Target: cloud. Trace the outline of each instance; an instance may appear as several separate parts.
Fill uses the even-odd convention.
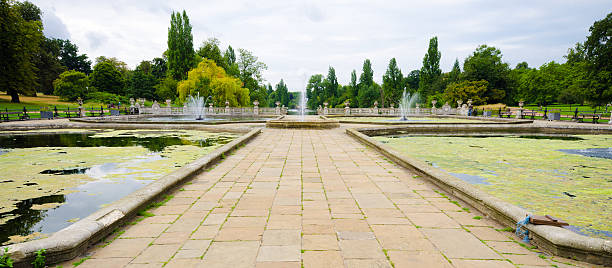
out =
[[[70,39],[70,34],[67,27],[59,17],[55,15],[55,11],[52,9],[43,9],[43,23],[44,27],[43,32],[46,37],[51,38],[66,39]]]
[[[97,32],[89,32],[85,34],[89,42],[89,46],[92,50],[96,50],[108,40],[108,38],[105,34]]]

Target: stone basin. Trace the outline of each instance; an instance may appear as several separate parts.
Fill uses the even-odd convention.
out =
[[[275,120],[271,120],[267,121],[266,126],[272,128],[294,128],[317,129],[328,129],[335,128],[339,127],[339,121],[335,120],[325,119],[318,116],[304,116],[303,118],[300,116],[284,116],[283,118]]]

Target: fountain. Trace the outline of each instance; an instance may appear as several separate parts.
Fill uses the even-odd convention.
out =
[[[399,103],[399,107],[401,116],[401,121],[405,121],[407,120],[407,116],[410,112],[410,108],[418,98],[418,94],[416,93],[412,96],[404,89],[402,96]]]
[[[299,106],[300,118],[303,122],[304,119],[307,102],[306,94],[306,90],[304,88],[300,93],[300,101]]]
[[[202,98],[199,94],[199,93],[195,96],[190,96],[187,98],[187,102],[185,107],[186,109],[185,113],[195,116],[196,121],[197,120],[204,120],[206,116],[206,110],[205,105],[207,101],[212,97],[208,96],[205,100],[203,96]]]

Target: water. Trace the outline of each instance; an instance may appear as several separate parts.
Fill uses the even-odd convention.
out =
[[[0,243],[7,243],[10,236],[21,236],[10,243],[37,232],[49,234],[65,228],[77,220],[86,217],[104,205],[119,199],[145,186],[160,177],[206,154],[221,145],[229,142],[235,137],[230,134],[217,134],[201,131],[123,130],[119,131],[47,134],[40,133],[0,134],[0,167],[3,171],[0,175],[0,212]]]
[[[300,118],[303,122],[306,112],[307,99],[306,94],[306,90],[305,88],[300,92],[300,96],[299,111]]]
[[[414,106],[413,105],[418,99],[418,92],[411,96],[405,89],[404,89],[401,100],[399,102],[399,106],[401,118],[399,119],[406,122],[408,114],[414,114],[414,111],[410,108]]]
[[[238,116],[216,117],[205,116],[200,119],[196,119],[192,116],[156,116],[154,117],[150,117],[129,119],[127,120],[141,121],[164,122],[170,121],[193,122],[216,122],[231,121],[235,122],[240,121],[259,121],[264,122],[268,119],[259,117],[242,117]]]
[[[199,93],[195,96],[190,96],[187,98],[186,107],[186,111],[196,120],[202,120],[206,118],[206,105],[207,101],[212,97],[208,96],[205,100],[203,96],[202,98],[199,94]]]
[[[599,148],[577,149],[560,149],[559,151],[571,154],[576,154],[585,156],[590,157],[602,158],[607,159],[612,159],[612,147],[610,148]]]

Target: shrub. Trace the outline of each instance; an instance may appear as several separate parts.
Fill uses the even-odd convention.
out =
[[[127,97],[114,94],[106,92],[94,92],[87,94],[86,99],[90,101],[101,103],[106,103],[106,104],[122,102],[126,104],[130,101],[127,98]]]

